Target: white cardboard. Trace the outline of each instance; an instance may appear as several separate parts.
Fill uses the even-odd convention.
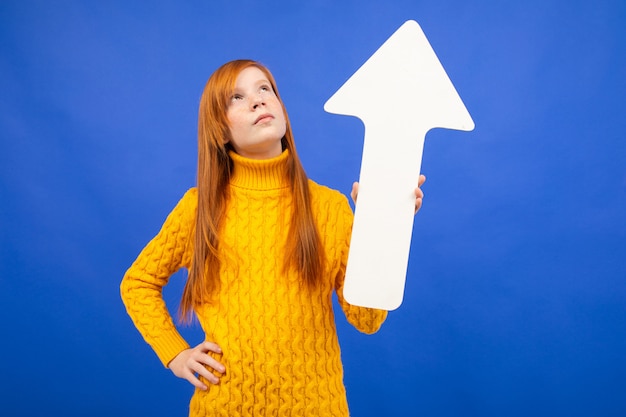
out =
[[[403,298],[414,217],[415,191],[419,178],[425,134],[434,127],[471,131],[475,127],[472,119],[417,22],[410,20],[401,26],[324,105],[326,112],[357,117],[365,124],[365,135],[358,194],[344,289],[344,297],[350,304],[387,310],[399,308]]]

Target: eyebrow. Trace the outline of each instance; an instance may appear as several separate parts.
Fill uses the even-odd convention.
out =
[[[270,84],[271,85],[270,81],[266,78],[262,78],[255,81],[254,80],[254,85],[266,84]],[[237,88],[236,85],[235,88]]]
[[[255,82],[255,86],[256,85],[266,84],[271,85],[270,81],[268,79],[264,78],[263,79],[259,79],[259,80]]]
[[[274,91],[273,87],[271,83],[268,79],[264,78],[258,80],[254,82],[254,86],[257,87],[266,84]],[[241,94],[243,89],[239,88],[235,85],[232,90],[231,95],[234,94]]]

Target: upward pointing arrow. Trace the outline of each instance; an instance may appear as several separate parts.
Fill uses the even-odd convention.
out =
[[[410,20],[401,26],[325,104],[324,108],[327,112],[358,117],[366,126],[358,195],[344,287],[344,297],[351,304],[394,311],[402,303],[413,223],[415,198],[414,190],[418,182],[426,132],[435,127],[471,131],[475,127],[472,119],[417,22]]]

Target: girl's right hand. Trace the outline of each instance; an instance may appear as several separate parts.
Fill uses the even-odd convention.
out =
[[[219,362],[207,353],[212,352],[222,354],[221,348],[216,344],[212,342],[203,342],[195,347],[187,349],[179,353],[168,365],[169,369],[178,377],[186,380],[199,389],[207,391],[208,387],[197,377],[201,376],[206,380],[213,384],[219,384],[219,378],[206,367],[209,367],[220,373],[225,373],[225,366]]]

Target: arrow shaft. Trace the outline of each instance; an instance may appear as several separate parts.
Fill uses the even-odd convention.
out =
[[[395,202],[405,200],[408,192],[409,200],[414,196],[413,191],[417,185],[420,173],[426,129],[421,129],[415,126],[411,129],[404,129],[400,130],[405,137],[397,135],[389,138],[388,123],[376,123],[372,121],[366,125],[360,176],[359,199],[363,196],[367,196],[371,193],[375,194],[375,198],[384,198]]]
[[[404,280],[384,280],[385,276],[406,276],[407,267],[414,216],[415,198],[414,190],[417,186],[423,149],[424,138],[385,138],[383,129],[377,129],[376,125],[368,124],[365,136],[360,182],[346,276],[346,291],[350,291],[349,284],[356,281],[361,289],[367,287],[369,293],[375,294],[377,298],[388,300],[385,305],[399,305],[404,288]]]

